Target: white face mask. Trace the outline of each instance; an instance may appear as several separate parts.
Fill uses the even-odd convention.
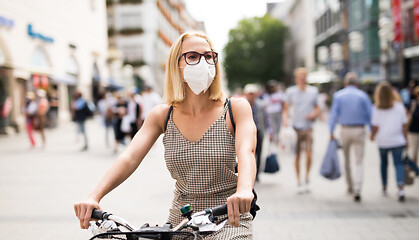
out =
[[[203,57],[202,57],[199,63],[195,65],[186,65],[184,68],[183,76],[185,81],[193,92],[198,96],[201,92],[205,92],[209,87],[212,83],[214,79],[216,71],[215,70],[215,65],[211,65],[207,63]]]

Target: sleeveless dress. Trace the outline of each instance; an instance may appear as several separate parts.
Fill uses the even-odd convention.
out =
[[[226,114],[228,109],[228,105],[226,101],[222,115],[212,124],[198,141],[192,142],[186,139],[180,132],[173,121],[173,111],[170,112],[168,117],[167,128],[164,134],[163,141],[165,151],[164,155],[167,167],[170,172],[172,177],[176,180],[174,196],[171,209],[169,211],[169,221],[175,226],[183,220],[180,210],[185,204],[190,204],[195,213],[210,207],[226,204],[227,198],[236,192],[237,183],[238,179],[235,173],[236,162],[235,141],[228,128],[226,122]],[[249,212],[240,216],[240,225],[237,229],[227,224],[220,230],[204,237],[204,239],[252,239],[252,216]],[[219,218],[225,220],[227,216]]]

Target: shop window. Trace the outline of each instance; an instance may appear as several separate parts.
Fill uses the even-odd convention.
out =
[[[35,48],[33,55],[32,53],[31,63],[33,66],[42,67],[50,67],[51,65],[47,55],[44,49],[40,47],[36,47],[38,48]]]

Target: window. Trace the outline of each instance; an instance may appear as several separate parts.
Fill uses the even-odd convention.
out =
[[[125,13],[121,15],[121,29],[134,28],[141,28],[141,14],[137,13]]]
[[[47,55],[44,49],[40,47],[36,47],[32,55],[31,59],[31,63],[33,66],[42,67],[50,67],[51,65]]]

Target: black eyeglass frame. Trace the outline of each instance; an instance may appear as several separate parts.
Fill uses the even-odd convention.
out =
[[[209,64],[212,65],[216,65],[218,61],[218,53],[213,51],[207,51],[203,53],[202,54],[196,51],[189,51],[180,55],[180,57],[178,59],[179,62],[183,56],[186,64],[191,65],[195,65],[199,64],[202,57],[204,57],[205,61]],[[186,54],[188,54],[189,53],[196,53],[200,55],[199,59],[198,59],[197,63],[191,64],[186,60]],[[207,61],[206,57],[205,59],[205,54],[208,54],[206,53],[210,53],[214,54],[214,64]]]

